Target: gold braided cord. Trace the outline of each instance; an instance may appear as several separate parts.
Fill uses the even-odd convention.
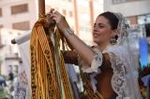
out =
[[[30,43],[31,67],[31,91],[32,91],[31,95],[31,99],[73,99],[73,97],[71,89],[70,84],[66,70],[64,60],[60,51],[59,44],[55,44],[55,49],[50,38],[45,32],[42,24],[38,21],[33,27],[30,39]],[[57,54],[56,54],[58,58],[58,67],[56,67],[56,65],[55,61],[57,58],[55,57],[55,53],[59,53]],[[58,71],[59,71],[60,75],[59,76],[57,72]],[[63,97],[62,91],[64,92],[64,96]],[[55,39],[59,39],[57,37],[57,35]],[[62,82],[62,84],[59,83]],[[55,70],[57,69],[57,71]],[[60,80],[59,78],[60,76]],[[55,50],[56,49],[58,50]],[[64,89],[66,90],[63,90]]]
[[[73,99],[73,94],[71,90],[72,90],[71,87],[68,74],[67,73],[66,67],[65,66],[65,62],[62,54],[60,50],[60,46],[59,41],[63,39],[60,34],[58,30],[57,29],[54,38],[55,36],[55,45],[56,49],[55,49],[58,53],[59,58],[56,60],[59,60],[59,68],[58,66],[61,75],[60,75],[62,80],[63,86],[65,90],[67,89],[67,92],[66,90],[65,93],[65,99]],[[65,43],[65,42],[61,41],[63,42],[63,47]],[[63,50],[65,50],[64,48]]]
[[[54,66],[51,49],[50,50],[49,44],[47,38],[44,33],[42,26],[38,25],[40,26],[36,26],[32,29],[34,30],[31,35],[31,42],[30,40],[31,48],[31,77],[32,75],[31,79],[32,97],[30,98],[35,99],[58,99],[60,94],[57,95],[56,93],[59,93],[59,91],[57,87],[59,86],[57,82],[56,75],[55,71]],[[36,68],[34,73],[32,73],[34,68]],[[42,45],[42,46],[39,45],[43,44]],[[43,84],[46,83],[48,84]],[[44,50],[44,54],[43,52]],[[45,71],[46,69],[46,73]],[[42,35],[43,34],[45,35]],[[32,54],[33,53],[35,54]],[[35,79],[37,80],[34,80]],[[54,82],[56,83],[53,83]]]
[[[90,83],[87,75],[85,74],[87,73],[83,73],[80,68],[81,79],[82,78],[84,85],[83,83],[84,89],[84,94],[86,98],[87,99],[105,99],[103,97],[98,91],[94,92],[92,88],[91,83]]]
[[[44,14],[39,14],[39,19],[42,18],[42,19],[46,17],[46,15]]]

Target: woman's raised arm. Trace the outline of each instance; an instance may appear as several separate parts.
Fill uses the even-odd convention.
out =
[[[79,38],[75,35],[73,30],[71,29],[64,16],[62,15],[57,11],[50,11],[50,18],[56,21],[56,24],[58,28],[61,32],[65,38],[66,38],[69,43],[75,50],[80,56],[84,61],[86,61],[89,66],[90,66],[94,57],[94,53],[92,49],[88,46]]]

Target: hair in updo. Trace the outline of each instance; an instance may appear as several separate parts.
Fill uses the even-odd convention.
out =
[[[100,14],[98,15],[101,16],[102,16],[109,20],[109,22],[111,26],[111,28],[112,30],[117,29],[119,21],[119,20],[115,15],[113,12],[108,11]]]

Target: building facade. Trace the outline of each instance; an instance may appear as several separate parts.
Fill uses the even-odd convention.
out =
[[[18,50],[18,46],[16,45],[12,45],[11,43],[11,39],[17,37],[19,35],[23,34],[24,32],[25,31],[10,29],[4,28],[0,28],[0,35],[1,39],[0,46],[0,74],[3,75],[8,76],[9,73],[12,72],[15,74],[17,74],[19,64],[20,60],[20,56]]]
[[[61,13],[65,15],[67,20],[71,26],[75,31],[76,34],[87,43],[89,44],[92,42],[91,31],[95,17],[100,13],[103,12],[103,0],[100,1],[98,0],[57,0],[57,3],[56,0],[45,0],[45,3],[46,13],[51,9],[49,8],[54,8],[61,12]],[[38,17],[38,0],[11,0],[7,1],[5,0],[0,0],[0,27],[22,30],[28,30],[32,29],[33,26],[36,21],[37,21]]]
[[[17,45],[13,45],[9,42],[15,37],[8,33],[11,33],[18,35],[18,30],[25,31],[31,30],[34,24],[38,19],[38,14],[39,16],[38,9],[38,0],[0,0],[0,26],[1,34],[4,34],[2,35],[0,35],[0,44],[1,48],[0,49],[1,53],[0,57],[2,61],[3,60],[2,68],[1,68],[3,72],[2,74],[7,74],[8,70],[3,70],[6,68],[11,66],[4,61],[6,59],[10,61],[11,59],[15,61],[14,62],[14,63],[9,62],[7,63],[16,64],[14,67],[17,65],[18,65],[13,58],[11,58],[12,56],[18,58],[17,54],[15,54],[19,52],[15,52],[11,50],[14,50],[11,48],[16,46]],[[94,21],[96,17],[99,13],[103,12],[103,0],[56,0],[45,0],[45,12],[48,13],[51,8],[53,8],[57,10],[63,14],[65,16],[71,27],[72,28],[75,30],[75,34],[79,37],[85,42],[89,45],[93,43],[92,40],[92,35],[91,31],[93,26]],[[5,45],[2,47],[3,42],[5,37],[9,36],[8,37],[10,38],[8,40],[9,44]],[[8,52],[6,53],[10,54],[10,56],[2,53]],[[3,30],[5,30],[5,28],[8,28],[7,32]],[[8,65],[4,67],[4,63]],[[9,29],[12,29],[11,32],[10,31]],[[6,36],[3,35],[6,34],[8,36]],[[7,53],[11,51],[11,53]]]
[[[6,0],[0,0],[0,25],[1,29],[2,27],[6,28],[22,30],[30,30],[33,26],[38,17],[38,10],[37,1],[39,0],[8,0],[10,1]]]
[[[139,24],[150,23],[150,5],[149,7],[150,3],[150,0],[105,0],[104,5],[104,10],[107,11],[121,12],[127,19],[129,23],[129,24],[134,25]]]

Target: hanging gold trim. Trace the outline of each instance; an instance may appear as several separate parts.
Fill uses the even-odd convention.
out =
[[[105,99],[103,97],[98,91],[94,92],[92,88],[91,83],[89,81],[87,74],[82,72],[83,71],[80,71],[82,80],[83,80],[84,91],[84,95],[86,98],[87,99]]]
[[[58,42],[59,42],[59,34],[55,33],[57,34],[54,39],[56,42],[54,46],[48,34],[48,32],[47,34],[44,28],[48,25],[43,24],[43,21],[45,17],[44,18],[42,17],[36,22],[32,30],[31,36],[30,39],[30,47],[31,65],[31,99],[73,99],[73,95],[71,89],[69,80],[65,66],[65,63],[62,55],[60,49]],[[55,62],[57,62],[58,66],[57,67]],[[58,71],[59,73],[61,75],[58,75]]]

